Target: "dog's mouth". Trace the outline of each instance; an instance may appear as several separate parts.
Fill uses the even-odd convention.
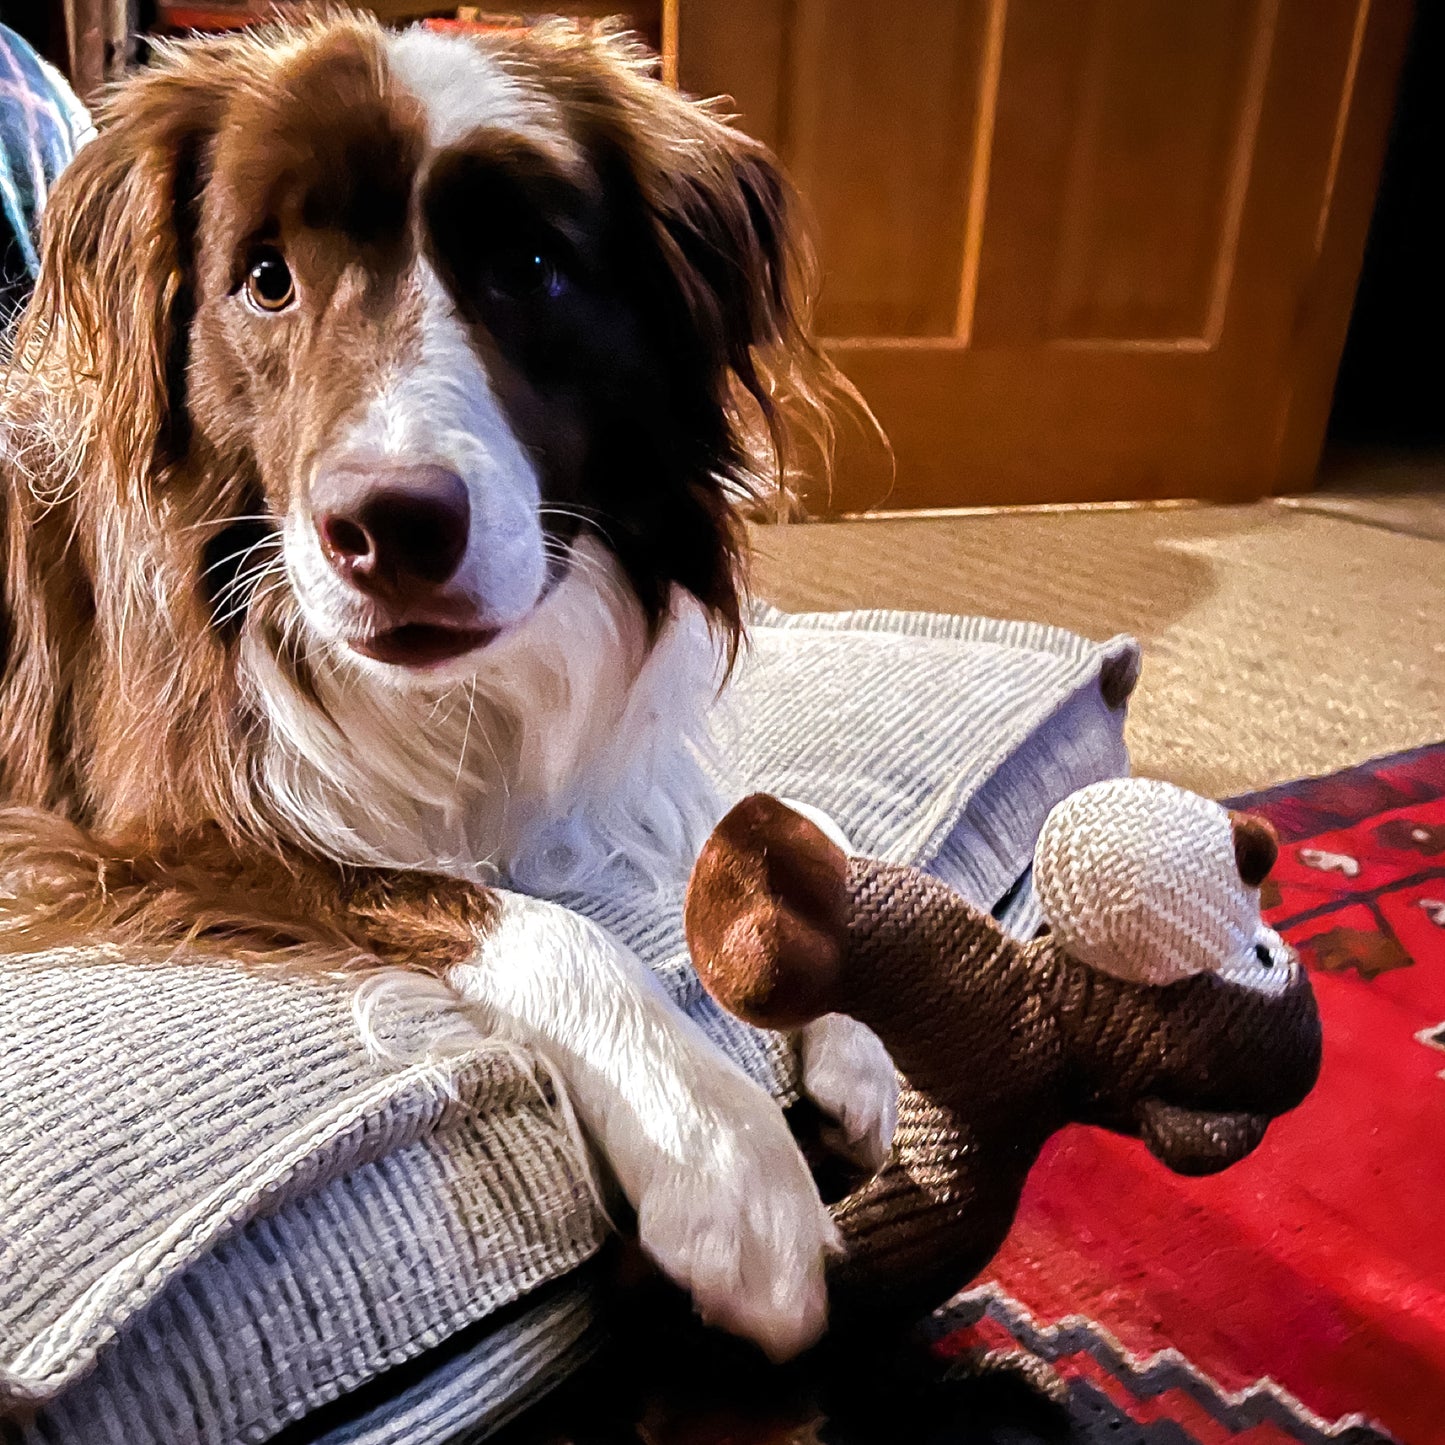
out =
[[[369,659],[389,665],[419,670],[435,667],[486,647],[498,636],[500,629],[495,627],[464,627],[432,623],[412,622],[349,640],[349,645],[357,653]]]
[[[513,631],[547,599],[570,572],[570,566],[565,562],[550,568],[537,597],[520,617],[510,617],[483,625],[487,615],[470,598],[446,592],[402,608],[377,607],[369,619],[341,630],[340,639],[351,652],[372,661],[414,673],[426,673],[486,649],[505,633]]]

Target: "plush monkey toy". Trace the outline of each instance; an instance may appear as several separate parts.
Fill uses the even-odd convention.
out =
[[[710,837],[691,877],[686,916],[689,945],[702,981],[724,1007],[757,1026],[791,1030],[828,1011],[849,1014],[874,1028],[894,1058],[902,1083],[897,1133],[886,1167],[834,1207],[845,1246],[830,1282],[833,1329],[914,1318],[944,1302],[989,1262],[1012,1224],[1026,1176],[1049,1137],[1069,1123],[1091,1124],[1139,1138],[1166,1166],[1182,1174],[1206,1174],[1228,1167],[1259,1146],[1270,1120],[1303,1101],[1319,1074],[1322,1035],[1312,989],[1291,950],[1260,919],[1258,892],[1278,852],[1268,825],[1164,783],[1128,778],[1088,787],[1053,809],[1037,844],[1033,880],[1050,927],[1040,938],[1021,943],[943,884],[917,869],[846,855],[817,826],[769,795],[752,795],[733,809]]]

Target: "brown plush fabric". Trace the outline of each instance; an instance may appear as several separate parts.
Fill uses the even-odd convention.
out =
[[[850,906],[847,858],[817,828],[767,795],[753,795],[736,806],[708,839],[708,865],[696,873],[686,902],[688,937],[708,938],[712,952],[728,959],[726,995],[718,1000],[736,1016],[762,1027],[787,1030],[831,1010],[827,1000],[837,986]],[[787,909],[776,906],[779,897],[790,900]]]
[[[1025,1179],[1047,1138],[1070,1122],[1095,1124],[1141,1138],[1166,1166],[1188,1174],[1225,1168],[1258,1145],[1270,1120],[1303,1100],[1319,1072],[1320,1032],[1313,994],[1303,973],[1281,994],[1269,996],[1205,973],[1165,985],[1140,984],[1106,975],[1071,958],[1048,936],[1022,944],[940,882],[915,869],[843,856],[821,833],[773,798],[748,798],[709,841],[694,872],[687,913],[689,943],[699,974],[721,1004],[761,1024],[792,1026],[823,1012],[844,1012],[870,1025],[888,1047],[902,1078],[898,1131],[886,1168],[834,1207],[847,1249],[832,1274],[834,1328],[915,1316],[947,1299],[991,1259],[1012,1223]],[[1235,833],[1252,872],[1270,849],[1247,824]],[[846,867],[846,906],[838,910],[831,880]]]

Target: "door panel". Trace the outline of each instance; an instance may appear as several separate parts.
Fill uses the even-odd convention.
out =
[[[691,91],[732,94],[745,125],[778,150],[815,214],[826,278],[818,318],[831,352],[868,400],[891,439],[895,462],[860,429],[844,428],[834,491],[816,500],[837,510],[1178,495],[1240,497],[1307,484],[1314,467],[1361,253],[1410,11],[1404,0],[923,0],[888,7],[862,0],[680,0],[679,79]]]
[[[792,175],[812,200],[829,274],[819,321],[829,336],[952,336],[956,328],[971,156],[961,142],[977,124],[980,75],[976,61],[987,7],[978,0],[959,0],[922,7],[911,28],[914,46],[896,44],[896,12],[889,6],[844,7],[828,0],[798,0],[790,41],[791,103],[787,106],[786,154]],[[919,197],[927,197],[931,224],[919,225]]]
[[[975,324],[974,339],[1073,341],[1100,339],[1199,340],[1208,332],[1216,281],[1228,261],[1231,203],[1243,192],[1258,114],[1257,88],[1272,36],[1273,6],[1264,0],[1162,8],[1153,0],[1091,1],[1070,11],[1070,59],[1056,83],[1057,131],[1040,147],[1038,91],[1018,83],[1025,67],[1059,51],[1049,6],[1022,6],[1006,34],[1001,87],[993,134],[994,181],[988,194],[995,220],[983,229],[987,283],[979,293],[1001,324],[997,331]],[[1009,193],[1009,186],[1026,185],[1046,202],[1020,205]],[[1009,305],[1010,297],[1037,298],[1034,306]],[[1029,233],[1016,236],[1021,212],[1028,217]]]

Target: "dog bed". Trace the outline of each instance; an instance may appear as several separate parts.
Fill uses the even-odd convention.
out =
[[[482,1437],[589,1355],[603,1331],[587,1270],[606,1233],[539,1071],[517,1050],[481,1046],[425,1055],[420,1042],[446,1026],[443,1002],[391,1014],[381,1001],[370,1019],[387,1057],[364,1048],[346,979],[279,979],[232,968],[146,964],[82,947],[5,963],[0,1000],[0,1439],[20,1445],[235,1445],[279,1439],[339,1445],[429,1445]],[[765,788],[827,808],[871,855],[926,865],[1025,932],[1036,922],[1026,870],[1034,838],[1049,806],[1078,786],[1126,771],[1122,714],[1137,673],[1137,647],[1126,637],[1099,644],[1042,625],[884,612],[789,617],[763,608],[722,724],[724,751],[738,769],[731,786]],[[634,946],[688,1011],[782,1100],[793,1094],[792,1059],[780,1039],[728,1020],[702,994],[681,946],[680,900],[619,893],[567,898]]]

